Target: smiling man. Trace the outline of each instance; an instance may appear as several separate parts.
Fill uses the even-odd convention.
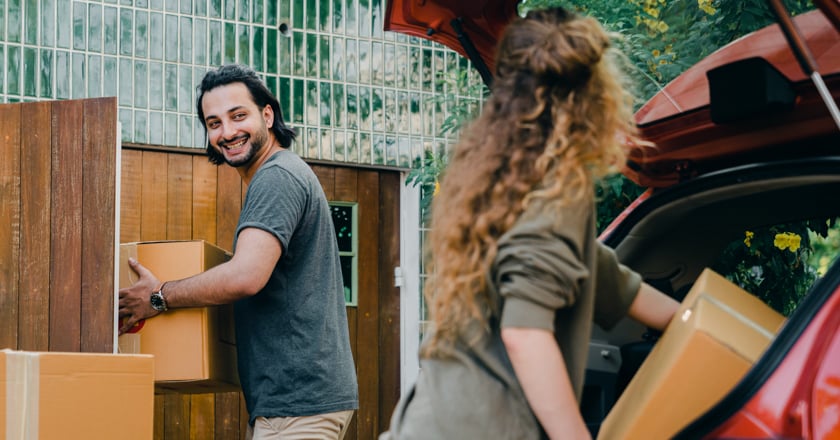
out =
[[[162,282],[136,260],[129,263],[141,278],[133,286],[120,290],[119,315],[125,318],[121,333],[137,322],[174,308],[234,303],[239,375],[249,414],[249,439],[341,439],[358,404],[358,386],[350,347],[338,248],[328,203],[314,171],[299,157],[288,149],[296,135],[284,124],[279,104],[252,69],[241,65],[226,65],[207,73],[200,84],[197,105],[198,116],[206,130],[208,160],[217,165],[224,163],[236,168],[248,189],[234,237],[234,254],[230,261],[190,278]]]

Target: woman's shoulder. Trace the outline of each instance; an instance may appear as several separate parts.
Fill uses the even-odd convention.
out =
[[[584,197],[572,200],[564,200],[552,199],[548,200],[538,199],[533,199],[528,202],[523,212],[512,228],[522,230],[540,230],[555,233],[561,233],[565,231],[575,231],[582,232],[590,228],[590,223],[594,221],[594,202],[589,198]]]

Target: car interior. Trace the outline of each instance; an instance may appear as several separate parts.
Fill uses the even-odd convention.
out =
[[[603,241],[615,249],[622,262],[640,273],[646,281],[681,302],[703,269],[713,267],[724,249],[732,242],[744,240],[745,231],[811,219],[825,221],[840,217],[840,204],[836,202],[840,193],[840,155],[742,165],[709,173],[678,185],[655,192],[628,215]],[[599,425],[656,342],[656,332],[626,318],[609,332],[595,326],[591,343],[587,381],[581,406],[588,425],[595,433]]]

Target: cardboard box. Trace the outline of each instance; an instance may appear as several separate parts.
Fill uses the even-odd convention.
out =
[[[152,356],[138,355],[12,351],[0,349],[0,432],[8,439],[66,440],[71,439],[85,440],[94,439],[151,440],[153,436],[154,398],[153,372],[154,364]]]
[[[142,322],[132,332],[119,336],[119,349],[121,353],[136,353],[151,354],[155,356],[155,384],[157,392],[168,392],[203,393],[216,391],[237,390],[238,384],[232,305],[212,307],[172,309]],[[137,281],[137,274],[127,265],[128,258],[133,257],[150,270],[162,281],[181,279],[195,275],[229,260],[230,254],[224,250],[202,240],[126,243],[121,245],[119,269],[120,287],[130,286]]]
[[[696,281],[664,333],[603,422],[598,439],[669,439],[685,426],[708,410],[731,390],[765,351],[785,319],[760,300],[707,268]]]

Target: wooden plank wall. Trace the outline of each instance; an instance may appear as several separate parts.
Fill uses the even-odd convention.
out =
[[[399,395],[399,291],[393,284],[393,269],[399,262],[399,173],[322,165],[312,165],[329,200],[355,202],[359,204],[359,242],[359,298],[357,307],[348,307],[348,321],[359,380],[360,408],[353,421],[346,439],[375,439],[387,426]],[[209,163],[204,155],[186,151],[163,151],[126,147],[122,156],[121,242],[184,239],[204,239],[231,251],[234,231],[245,190],[236,171],[228,166],[217,167]],[[163,394],[155,396],[155,440],[244,438],[247,420],[244,400],[239,392],[209,394]]]
[[[234,168],[210,165],[205,156],[189,150],[169,150],[125,146],[121,151],[121,162],[117,165],[117,104],[113,98],[0,105],[0,326],[0,348],[38,351],[113,352],[114,266],[117,212],[119,208],[119,242],[189,239],[203,239],[230,251],[245,188]],[[361,406],[347,439],[375,439],[387,426],[399,394],[399,292],[393,282],[393,269],[399,262],[399,172],[313,165],[329,199],[359,203],[359,306],[348,308],[351,339],[359,377]],[[243,439],[248,415],[240,392],[208,394],[161,394],[155,396],[155,440],[201,439]],[[121,187],[116,187],[119,164]]]
[[[36,351],[62,351],[113,352],[114,267],[116,216],[117,103],[115,97],[84,100],[9,104],[0,105],[0,260],[0,348]]]
[[[233,168],[225,166],[218,167],[208,162],[206,156],[187,152],[154,150],[126,147],[122,152],[120,243],[142,241],[202,239],[228,250],[232,250],[233,234],[243,198],[243,186],[239,175]],[[159,394],[155,396],[155,439],[244,439],[247,419],[244,401],[239,391],[209,394]]]

